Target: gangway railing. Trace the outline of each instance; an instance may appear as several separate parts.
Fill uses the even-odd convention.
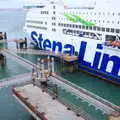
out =
[[[3,79],[0,80],[1,81],[0,84],[0,88],[2,88],[10,86],[20,85],[23,84],[21,85],[26,84],[33,82],[31,80],[31,73],[25,73],[27,74],[17,75],[16,76]]]
[[[97,107],[104,112],[108,114],[110,114],[115,111],[120,112],[120,107],[110,102],[109,102],[106,100],[92,93],[91,92],[84,89],[70,82],[59,76],[53,76],[55,77],[50,77],[50,79],[48,79],[54,83],[52,84],[57,84],[58,86],[63,88],[64,89],[68,90],[69,92],[73,93],[77,96],[78,96],[85,101],[85,100],[89,103],[95,106],[96,107]]]
[[[32,70],[33,67],[37,65],[33,63],[28,60],[25,59],[19,56],[14,53],[7,51],[9,50],[5,50],[1,52],[3,53],[3,54],[9,58],[17,62],[23,66],[25,66],[28,70]],[[12,56],[12,57],[11,58],[11,56]]]
[[[22,49],[12,49],[9,51],[14,51],[16,53],[31,54],[40,55],[47,55],[59,57],[61,58],[65,56],[66,54],[60,52],[56,52],[44,50],[40,50],[26,49],[28,50],[24,49],[26,50]],[[77,56],[76,55],[76,57],[77,57]]]
[[[65,105],[67,109],[70,110],[74,111],[77,116],[80,116],[86,120],[98,120],[96,118],[90,115],[86,112],[84,110],[80,105],[78,106],[74,104],[71,103],[68,99],[64,97],[55,95],[56,93],[52,90],[49,88],[47,88],[43,89],[45,88],[41,88],[49,94],[49,95],[53,96],[53,98],[56,96],[58,97],[56,97],[57,101],[58,101],[64,105],[64,107]],[[55,84],[56,85],[51,87],[59,87]],[[38,87],[42,87],[40,86],[36,84]],[[40,104],[36,105],[39,106],[39,105]]]

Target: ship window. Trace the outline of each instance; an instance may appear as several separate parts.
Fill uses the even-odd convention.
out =
[[[120,33],[120,29],[116,29],[116,33]]]
[[[55,6],[53,6],[53,9],[55,9]]]
[[[74,23],[73,26],[72,24],[73,28],[75,27]]]
[[[52,20],[55,20],[56,18],[57,17],[52,17]]]
[[[81,25],[79,25],[80,30],[81,29]]]
[[[118,25],[120,23],[118,20]]]
[[[100,27],[97,27],[97,30],[100,31]]]
[[[106,28],[102,27],[102,31],[105,31],[105,29]]]
[[[92,26],[90,26],[89,29],[92,30]]]
[[[78,25],[76,25],[76,28],[78,28]]]
[[[69,27],[71,27],[71,24],[69,24]]]
[[[55,28],[51,28],[53,29],[51,30],[55,32],[57,30]]]
[[[85,26],[83,24],[82,29],[85,29]]]
[[[57,25],[55,24],[57,23],[52,23],[53,26]]]
[[[55,11],[52,13],[55,14]]]
[[[27,25],[27,27],[32,28],[40,29],[44,30],[48,30],[47,29],[46,27],[42,27],[30,25]]]
[[[109,32],[111,30],[108,28],[106,28],[106,32]]]
[[[47,22],[44,23],[47,25]]]
[[[117,14],[120,16],[120,13]]]
[[[81,33],[79,32],[81,31],[77,31],[77,34]]]
[[[111,28],[111,32],[114,32],[114,30],[115,29]]]
[[[88,26],[86,26],[86,29],[88,29]]]
[[[96,30],[96,26],[95,27],[94,25],[93,30]]]
[[[115,14],[116,13],[113,13],[113,17]]]

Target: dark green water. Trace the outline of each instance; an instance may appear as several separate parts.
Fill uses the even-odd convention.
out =
[[[0,66],[0,79],[7,77],[15,76],[16,75],[25,73],[29,72],[31,72],[16,62],[9,59],[6,59],[6,65],[3,67]]]
[[[20,105],[12,95],[12,92],[10,86],[9,88],[8,87],[0,89],[0,120],[32,120],[32,116]],[[8,58],[5,66],[6,67],[2,68],[0,66],[0,79],[1,79],[14,76],[19,74],[28,73],[29,71],[25,68],[16,62],[9,59]]]
[[[2,88],[4,89],[0,89],[0,120],[33,120],[31,115],[20,105],[12,95],[12,93],[11,88]]]
[[[55,68],[56,72],[60,74],[62,76],[68,80],[94,93],[117,105],[120,105],[120,89],[119,87],[107,82],[91,76],[86,73],[79,71],[80,72],[75,72],[71,74],[71,73],[66,72],[63,74],[60,73],[60,66],[59,62],[56,62]],[[108,118],[108,117],[105,113],[103,116],[103,113],[99,110],[95,110],[95,107],[93,106],[89,106],[88,108],[88,103],[84,102],[83,103],[80,99],[76,99],[76,97],[71,95],[70,93],[67,93],[61,90],[60,93],[60,95],[68,99],[73,103],[77,105],[79,105],[83,108],[85,112],[93,116],[93,117],[98,119],[99,120],[107,120]],[[36,63],[37,59],[37,58],[42,57],[42,58],[47,56],[34,55],[24,54],[17,54],[20,56],[25,58],[25,59],[29,60],[34,63]]]
[[[60,72],[60,66],[59,62],[56,62],[55,68],[55,72],[56,71],[62,76],[68,80],[92,92],[106,99],[107,100],[108,100],[117,105],[120,105],[120,87],[99,79],[91,76],[84,72],[78,71],[80,72],[73,72],[72,74],[67,72],[66,72],[62,74]],[[44,56],[35,55],[23,54],[17,54],[21,56],[21,57],[25,57],[24,58],[31,61],[32,62],[36,63],[37,59],[37,58],[42,57]]]

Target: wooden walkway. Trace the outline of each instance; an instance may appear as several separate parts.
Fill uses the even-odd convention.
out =
[[[63,105],[63,104],[56,100],[54,100],[53,101],[52,96],[51,96],[47,93],[46,92],[42,92],[42,91],[43,90],[38,87],[34,86],[32,84],[28,85],[21,87],[17,87],[13,89],[13,93],[16,99],[30,112],[31,112],[31,113],[35,119],[39,120],[39,119],[43,120],[84,120],[81,116],[77,116],[73,111],[67,109],[67,107]],[[40,118],[38,119],[36,118]]]
[[[75,61],[79,58],[78,57],[74,55],[69,56],[71,55],[69,55],[57,52],[46,51],[44,50],[40,50],[26,49],[9,49],[9,51],[14,51],[16,53],[29,54],[42,55],[46,55],[55,56],[60,58],[68,62]]]

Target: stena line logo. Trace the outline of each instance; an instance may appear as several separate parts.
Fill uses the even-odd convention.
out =
[[[84,57],[86,53],[87,43],[88,42],[82,41],[81,40],[80,48],[78,52],[79,52],[79,63],[93,69],[98,70],[102,72],[107,73],[115,77],[120,78],[120,57],[115,55],[113,56],[108,55],[110,54],[102,53],[103,48],[102,44],[97,44],[96,50],[92,61],[91,63],[87,61],[84,60]],[[31,38],[36,44],[36,45],[42,49],[54,51],[54,52],[56,51],[66,53],[72,55],[75,51],[75,46],[74,46],[70,44],[61,45],[63,44],[61,42],[53,41],[52,42],[48,39],[44,39],[43,41],[42,34],[38,34],[38,33],[34,31],[32,32],[31,33]],[[113,63],[112,64],[112,66],[109,72],[107,72],[107,67],[109,62]],[[101,64],[100,62],[101,56],[102,58]],[[100,67],[98,69],[98,67],[100,63]]]

